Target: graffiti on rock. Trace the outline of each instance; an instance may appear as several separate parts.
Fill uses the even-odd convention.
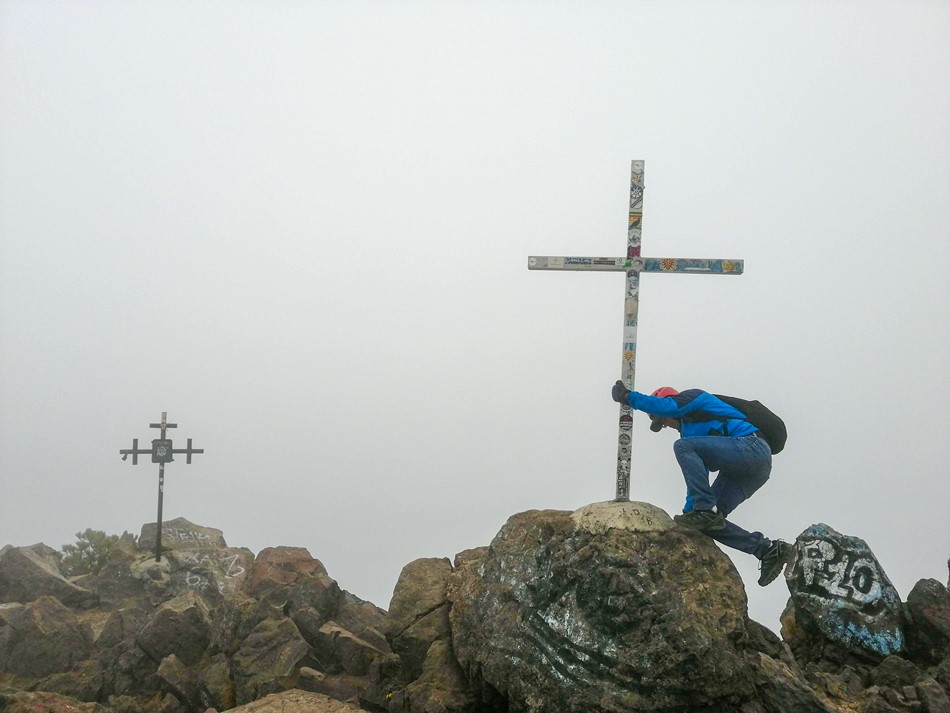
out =
[[[848,648],[868,650],[885,656],[901,650],[904,644],[899,595],[865,542],[858,538],[846,536],[823,524],[813,525],[800,535],[796,543],[796,558],[786,575],[790,592],[797,607],[809,612],[824,636]]]

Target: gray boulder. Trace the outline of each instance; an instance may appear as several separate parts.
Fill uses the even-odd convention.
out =
[[[309,665],[310,647],[301,635],[295,624],[288,617],[280,620],[269,619],[261,622],[250,634],[232,658],[231,664],[235,682],[236,702],[243,704],[265,695],[293,688],[297,683],[298,668]]]
[[[153,613],[149,610],[123,609],[111,613],[99,632],[95,642],[96,650],[95,659],[103,675],[102,695],[106,697],[139,695],[149,696],[157,692],[157,682],[154,677],[156,663],[136,642],[136,638]]]
[[[93,635],[89,627],[80,622],[76,615],[53,597],[43,596],[28,604],[0,607],[0,673],[8,673],[28,679],[40,679],[59,672],[68,672],[93,653]]]
[[[208,606],[196,593],[189,592],[161,605],[135,639],[138,644],[156,664],[172,654],[182,663],[187,666],[197,663],[206,651],[211,640],[211,624]]]
[[[906,607],[909,623],[907,628],[908,648],[915,658],[919,658],[929,662],[935,663],[950,655],[950,591],[941,583],[934,579],[921,579],[914,587],[907,598]]]
[[[170,550],[223,549],[227,547],[222,531],[218,529],[197,525],[184,518],[177,518],[163,523],[162,530],[162,551]],[[159,523],[147,523],[142,527],[138,542],[139,549],[148,552],[154,552]]]
[[[401,572],[396,584],[390,606],[385,633],[394,653],[399,656],[410,680],[421,675],[425,658],[433,641],[450,639],[449,609],[450,605],[447,596],[448,579],[452,572],[452,565],[447,558],[422,558],[407,564]]]
[[[306,548],[292,547],[275,547],[262,550],[254,560],[246,585],[246,591],[249,596],[286,611],[295,617],[301,612],[311,628],[320,626],[335,616],[344,599],[343,593],[335,581],[330,578],[323,564],[312,556]]]
[[[183,708],[191,713],[200,713],[213,706],[213,698],[202,684],[196,671],[192,668],[187,666],[173,654],[162,659],[156,674],[162,682],[164,688],[176,698]]]
[[[387,655],[388,651],[383,651],[353,634],[331,620],[322,626],[312,640],[315,657],[322,662],[332,662],[325,666],[327,673],[344,673],[351,676],[364,676],[368,674],[371,666],[374,661]]]
[[[73,607],[89,607],[96,604],[96,596],[91,592],[70,582],[60,573],[55,550],[43,544],[39,544],[27,547],[6,547],[0,558],[0,602],[12,602],[27,603],[44,596],[54,597],[65,605]]]
[[[740,578],[730,561],[707,536],[669,524],[647,531],[575,526],[570,512],[532,511],[512,517],[494,539],[485,557],[467,562],[454,573],[449,589],[453,650],[467,677],[502,693],[512,711],[535,710],[543,700],[545,711],[691,710],[752,697],[754,680],[738,643],[746,638],[746,595]]]
[[[797,538],[785,576],[791,596],[790,606],[783,615],[785,630],[797,655],[807,660],[821,656],[815,653],[825,640],[854,653],[881,658],[903,650],[905,641],[901,603],[899,595],[865,541],[859,538],[843,535],[827,525],[819,523],[808,528]]]
[[[268,695],[259,700],[231,709],[230,713],[361,713],[358,706],[332,699],[322,694],[295,689]]]

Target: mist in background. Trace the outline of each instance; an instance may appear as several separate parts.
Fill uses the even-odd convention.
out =
[[[644,256],[744,258],[743,276],[642,275],[636,386],[695,388],[761,400],[785,419],[790,436],[769,483],[732,516],[744,527],[790,541],[817,521],[866,540],[904,599],[919,578],[946,580],[950,538],[947,512],[950,174],[950,5],[944,2],[272,2],[62,2],[7,0],[0,4],[0,544],[61,546],[85,528],[136,533],[156,516],[157,465],[120,460],[119,449],[148,445],[165,410],[176,447],[205,448],[188,466],[182,455],[166,468],[164,515],[222,529],[230,547],[306,546],[343,588],[386,609],[399,572],[409,561],[486,545],[511,515],[530,509],[572,509],[614,497],[617,406],[608,395],[621,367],[624,273],[527,272],[527,255],[624,255],[631,159],[645,159]],[[645,414],[635,414],[631,497],[679,513],[686,492],[667,431],[651,434]],[[751,617],[775,630],[788,595],[782,580],[760,590],[754,558],[728,550],[748,588]]]

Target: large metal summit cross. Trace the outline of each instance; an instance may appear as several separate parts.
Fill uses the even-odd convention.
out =
[[[528,260],[528,269],[534,270],[602,271],[626,272],[621,380],[629,390],[634,390],[639,298],[639,276],[642,272],[694,273],[737,275],[743,272],[743,261],[738,259],[648,258],[641,257],[641,242],[644,178],[644,160],[633,160],[631,170],[630,201],[626,257],[571,257],[531,256]],[[620,408],[618,438],[616,485],[616,501],[628,501],[633,423],[630,406],[622,404]]]

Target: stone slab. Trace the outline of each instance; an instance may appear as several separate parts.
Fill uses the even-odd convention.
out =
[[[594,534],[601,534],[612,528],[636,532],[654,532],[672,529],[675,525],[671,517],[662,509],[646,502],[630,501],[607,501],[586,505],[573,512],[571,516],[576,528]]]

